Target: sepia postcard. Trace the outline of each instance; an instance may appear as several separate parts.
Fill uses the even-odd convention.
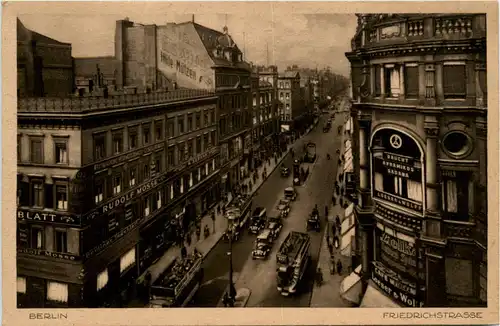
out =
[[[498,169],[498,4],[494,2],[98,2],[15,2],[3,2],[2,29],[2,162],[3,324],[8,325],[247,325],[499,324]]]

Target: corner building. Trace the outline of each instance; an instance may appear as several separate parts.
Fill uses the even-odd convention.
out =
[[[67,98],[22,98],[18,102],[17,281],[18,307],[34,308],[83,307],[103,307],[126,289],[173,243],[178,240],[178,234],[216,202],[218,197],[219,155],[217,135],[216,109],[217,97],[210,91],[182,89],[173,91],[103,97]]]
[[[487,162],[486,16],[480,14],[454,15],[432,14],[408,14],[394,15],[364,14],[358,16],[357,32],[352,40],[352,51],[346,54],[351,64],[352,113],[355,131],[353,139],[354,167],[357,175],[356,234],[356,253],[361,259],[360,280],[354,281],[355,275],[348,276],[350,285],[344,284],[344,297],[365,307],[485,307],[487,299]]]

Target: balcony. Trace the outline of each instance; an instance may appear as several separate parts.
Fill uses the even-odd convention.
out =
[[[159,92],[132,94],[113,95],[106,98],[101,96],[97,97],[39,98],[22,98],[18,99],[18,113],[82,113],[102,110],[107,109],[115,109],[127,107],[162,104],[216,96],[214,92],[209,90],[195,89],[178,89],[178,90]]]
[[[444,228],[444,235],[448,238],[464,239],[469,241],[473,239],[474,230],[475,226],[475,223],[469,222],[465,222],[448,220],[444,220],[443,222]]]

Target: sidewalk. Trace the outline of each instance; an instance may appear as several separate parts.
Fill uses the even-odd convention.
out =
[[[335,264],[339,259],[342,264],[342,273],[340,276],[335,265],[335,274],[332,275],[330,271],[332,266],[330,257],[331,257],[328,245],[328,237],[329,233],[333,242],[332,224],[334,225],[337,214],[342,222],[345,210],[340,204],[339,196],[337,196],[336,205],[331,204],[329,208],[328,224],[324,232],[320,247],[320,251],[317,268],[320,268],[323,276],[323,284],[318,287],[315,283],[312,292],[310,307],[354,307],[351,303],[343,299],[340,294],[341,281],[351,273],[351,263],[350,256],[345,256],[341,254],[342,241],[341,228],[336,227],[336,234],[339,239],[338,249],[333,246],[333,255]],[[343,173],[342,169],[343,165],[339,165],[337,172],[336,180],[338,180],[338,176]],[[344,135],[342,132],[342,149],[343,150]],[[338,159],[341,155],[334,155],[334,159]]]
[[[210,231],[209,237],[205,238],[202,231],[199,241],[197,240],[193,229],[192,236],[193,241],[189,246],[186,241],[184,244],[187,250],[188,254],[194,251],[195,247],[205,257],[216,245],[221,239],[227,228],[227,220],[222,214],[218,214],[215,210],[215,222],[211,218],[211,212],[202,217],[201,222],[201,231],[207,224]],[[153,264],[140,275],[136,282],[138,284],[142,283],[147,272],[151,272],[151,282],[154,282],[159,276],[176,258],[181,256],[181,248],[177,246],[172,246]],[[257,170],[258,178],[249,192],[251,196],[257,191],[263,183],[283,161],[289,153],[290,149],[297,143],[287,145],[287,150],[278,159],[276,163],[272,157],[269,164],[265,161]],[[126,305],[129,307],[144,307],[144,304],[137,298],[135,298]],[[265,167],[267,171],[267,175],[266,179],[262,179],[262,173]],[[248,183],[252,178],[247,176],[240,184]],[[230,203],[232,197],[231,192],[228,195]]]

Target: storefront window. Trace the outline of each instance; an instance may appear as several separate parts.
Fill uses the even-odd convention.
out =
[[[24,277],[17,277],[17,293],[20,293],[25,294],[26,292],[26,278]]]
[[[128,269],[131,266],[135,264],[136,253],[136,249],[134,246],[133,248],[123,255],[120,259],[120,273],[122,273]]]
[[[473,199],[469,201],[469,185],[471,176],[470,172],[462,171],[456,171],[442,170],[442,192],[443,196],[442,201],[443,210],[449,219],[461,221],[469,221],[469,204],[473,202]]]
[[[386,129],[382,129],[375,134],[372,144],[373,162],[373,181],[374,197],[400,205],[413,210],[421,212],[423,198],[421,153],[419,148],[414,140],[404,134],[394,130]]]
[[[68,301],[68,284],[50,281],[47,281],[47,300],[65,303],[69,302]]]
[[[107,268],[98,274],[97,279],[97,291],[98,291],[102,289],[107,285],[109,278],[108,274],[108,270]]]

